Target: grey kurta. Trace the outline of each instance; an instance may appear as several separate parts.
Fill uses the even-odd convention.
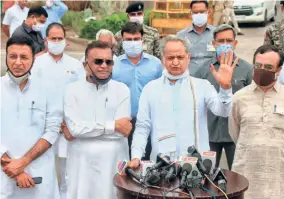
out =
[[[248,190],[245,194],[245,199],[258,199],[262,198],[273,199],[284,199],[284,113],[284,86],[276,83],[274,87],[265,93],[253,82],[251,85],[241,90],[234,95],[232,112],[229,121],[229,128],[230,134],[236,145],[236,151],[232,170],[244,175],[249,181],[250,185]]]

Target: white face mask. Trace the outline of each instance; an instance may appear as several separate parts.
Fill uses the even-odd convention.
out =
[[[36,25],[32,25],[32,28],[34,31],[41,32],[42,29],[44,28],[45,24],[42,24],[37,22],[37,24]]]
[[[140,55],[143,50],[142,40],[138,41],[123,41],[123,48],[127,56],[132,57],[136,57]]]
[[[130,17],[130,22],[136,22],[140,24],[143,24],[144,22],[144,16],[132,16],[134,17]]]
[[[51,0],[47,0],[46,2],[46,6],[49,8],[51,8],[54,4],[55,3]]]
[[[7,72],[10,78],[18,85],[19,85],[25,81],[30,76],[30,72],[29,72],[24,75],[19,77],[15,77],[10,71],[9,69]]]
[[[201,27],[207,23],[208,13],[204,13],[206,14],[193,14],[192,17],[193,24],[199,27]]]
[[[65,39],[59,42],[56,42],[48,41],[48,48],[49,52],[53,54],[53,55],[57,55],[61,54],[64,50],[66,46],[66,41]]]

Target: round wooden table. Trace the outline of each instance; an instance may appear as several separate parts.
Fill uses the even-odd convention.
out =
[[[138,183],[126,176],[121,176],[117,174],[114,178],[114,185],[116,186],[118,199],[136,199],[139,192],[139,199],[145,198],[152,199],[163,199],[162,190],[159,189],[147,188],[142,191],[143,187]],[[244,192],[248,189],[249,183],[247,179],[243,176],[234,172],[229,171],[227,170],[223,170],[227,178],[227,190],[226,195],[231,199],[244,199]],[[192,188],[191,190],[197,199],[212,199],[211,195],[201,189],[196,188]],[[206,180],[205,186],[204,187],[213,191],[217,199],[225,198],[223,194],[216,188]],[[189,198],[190,197],[181,193],[171,192],[166,195],[166,199]],[[177,179],[165,188],[170,189],[177,187],[179,184],[179,179]]]

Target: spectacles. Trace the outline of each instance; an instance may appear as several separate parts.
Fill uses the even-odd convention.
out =
[[[114,65],[114,61],[112,60],[97,59],[94,59],[94,64],[98,65],[102,65],[104,63],[108,66],[113,66]]]
[[[273,65],[271,64],[264,64],[264,69],[271,70],[273,69]],[[257,69],[261,69],[262,68],[262,64],[257,62],[254,64],[254,68]]]
[[[139,12],[132,12],[128,14],[130,17],[138,16],[142,16],[143,14],[143,12],[141,11]]]

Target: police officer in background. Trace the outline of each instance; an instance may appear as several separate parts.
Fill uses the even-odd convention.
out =
[[[233,6],[234,1],[232,0],[226,0],[224,1],[225,11],[224,9],[225,23],[228,24],[229,24],[229,19],[231,19],[231,21],[238,35],[244,35],[244,33],[242,33],[240,27],[239,29],[238,23],[236,19],[234,11]]]
[[[144,31],[143,38],[143,51],[160,59],[161,55],[160,54],[160,49],[159,44],[160,36],[158,30],[154,28],[148,26],[144,24],[144,3],[142,2],[136,2],[129,5],[126,10],[127,16],[130,22],[137,22],[141,24],[143,24],[143,33]],[[115,37],[118,43],[117,48],[116,46],[115,52],[117,56],[121,55],[125,53],[122,47],[122,41],[121,30],[116,33]]]
[[[284,51],[284,1],[280,1],[281,9],[282,12],[281,21],[273,24],[268,28],[265,34],[264,44],[268,44],[276,46],[282,53],[283,55]],[[279,80],[281,84],[284,84],[284,70],[282,70],[279,77]]]

